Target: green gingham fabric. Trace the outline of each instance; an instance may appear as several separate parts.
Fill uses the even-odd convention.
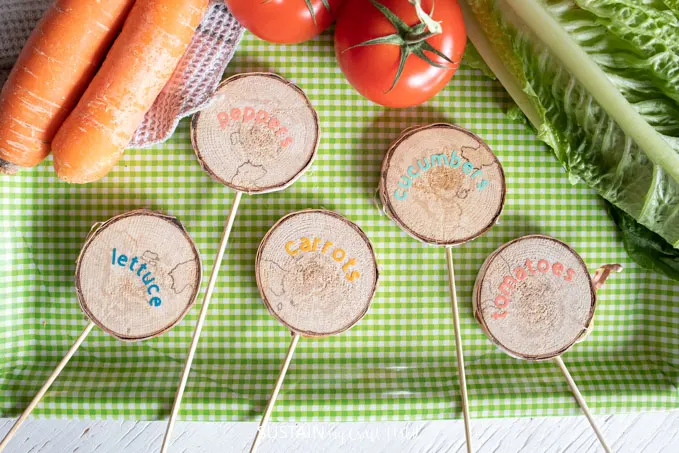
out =
[[[618,262],[626,266],[623,274],[613,276],[601,292],[592,335],[563,356],[594,413],[679,408],[676,386],[679,380],[679,285],[659,275],[643,271],[626,257],[616,230],[599,198],[583,184],[573,185],[547,147],[525,125],[511,121],[504,113],[512,103],[501,86],[472,69],[461,69],[443,92],[421,107],[402,110],[385,109],[363,99],[346,83],[335,61],[330,32],[311,42],[294,46],[270,46],[247,33],[225,76],[250,71],[275,71],[299,84],[308,93],[322,120],[322,142],[313,168],[289,189],[279,193],[243,197],[179,416],[186,420],[258,420],[268,398],[290,340],[290,334],[268,314],[256,288],[253,265],[256,248],[264,233],[284,214],[304,208],[330,208],[359,224],[375,244],[383,279],[369,314],[354,329],[333,338],[301,340],[273,414],[275,420],[317,420],[332,421],[442,419],[462,417],[444,250],[420,244],[398,229],[377,207],[375,194],[382,157],[392,139],[408,126],[445,120],[470,129],[485,139],[504,164],[508,185],[508,202],[498,225],[484,236],[454,250],[471,414],[472,418],[581,414],[555,362],[527,363],[503,354],[485,338],[472,316],[471,293],[475,276],[485,257],[503,243],[530,232],[548,234],[564,240],[580,252],[592,272],[601,264]],[[191,149],[188,124],[185,120],[168,143],[149,150],[129,151],[115,171],[99,183],[83,186],[68,185],[55,179],[50,159],[35,169],[0,178],[2,197],[0,218],[0,415],[15,416],[24,408],[87,323],[74,297],[73,276],[77,254],[92,224],[141,206],[178,216],[195,240],[205,263],[205,287],[234,193],[202,172]],[[123,343],[95,328],[35,411],[35,416],[148,419],[167,418],[199,311],[202,292],[196,305],[179,325],[162,337],[138,343]]]

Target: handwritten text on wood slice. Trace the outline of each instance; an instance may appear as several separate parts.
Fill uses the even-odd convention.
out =
[[[256,260],[257,282],[264,301],[272,315],[292,330],[306,336],[323,336],[337,334],[351,327],[366,314],[375,292],[378,278],[378,271],[374,250],[368,239],[358,226],[335,213],[324,210],[307,210],[291,214],[283,218],[267,233],[259,248]]]
[[[441,245],[454,245],[466,242],[482,234],[495,224],[501,212],[505,197],[505,182],[503,169],[498,159],[481,139],[470,132],[449,124],[432,124],[408,129],[393,143],[384,158],[380,183],[380,195],[388,215],[402,228],[411,235],[424,242]]]
[[[195,300],[201,281],[201,264],[197,249],[186,231],[176,219],[146,210],[137,210],[115,217],[98,228],[88,239],[79,256],[76,273],[76,286],[80,305],[89,318],[107,332],[123,340],[139,340],[149,338],[163,333],[180,321]]]
[[[547,236],[534,235],[517,239],[502,246],[487,258],[478,275],[474,290],[474,308],[476,316],[490,339],[513,356],[535,360],[547,359],[561,354],[587,333],[593,317],[596,299],[590,276],[582,259],[574,250],[562,242]]]
[[[191,134],[195,152],[202,166],[217,180],[231,188],[246,193],[263,193],[282,189],[290,185],[311,165],[318,146],[320,134],[318,117],[309,100],[301,89],[278,75],[266,73],[252,73],[233,76],[220,85],[211,104],[193,117]]]

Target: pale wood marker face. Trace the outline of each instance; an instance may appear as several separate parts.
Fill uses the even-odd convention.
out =
[[[203,168],[217,180],[231,188],[246,193],[264,193],[284,189],[295,181],[311,164],[315,156],[320,136],[318,117],[309,100],[301,89],[278,75],[266,73],[253,73],[233,76],[221,84],[209,106],[193,117],[191,131],[192,141],[195,152]]]
[[[202,270],[199,253],[187,232],[175,218],[144,210],[137,210],[115,217],[102,225],[89,236],[78,259],[76,271],[76,289],[81,308],[92,321],[106,332],[122,340],[133,341],[146,339],[162,334],[180,321],[195,301],[201,282]]]
[[[574,250],[562,242],[548,236],[534,235],[517,239],[502,246],[487,258],[477,277],[473,294],[474,312],[484,331],[493,342],[512,356],[530,360],[544,360],[560,355],[586,335],[593,319],[596,297],[591,278],[583,261]]]
[[[261,295],[270,313],[291,330],[304,336],[315,337],[333,335],[343,332],[359,321],[367,312],[375,293],[379,274],[374,250],[367,237],[358,226],[334,212],[323,210],[307,210],[290,214],[279,221],[264,237],[259,247],[256,258],[256,278]]]
[[[409,128],[395,141],[387,152],[383,161],[380,183],[380,195],[386,212],[399,226],[416,239],[427,243],[449,246],[464,243],[482,234],[495,224],[503,208],[505,197],[505,179],[502,167],[498,159],[481,139],[467,130],[448,124],[434,124]]]

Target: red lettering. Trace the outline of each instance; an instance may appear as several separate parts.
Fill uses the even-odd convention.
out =
[[[287,137],[286,139],[281,141],[280,144],[280,145],[282,148],[286,148],[287,147],[293,143],[293,141],[292,137]]]
[[[276,135],[280,137],[280,136],[285,134],[288,133],[288,129],[285,127],[281,127],[276,133]]]
[[[506,276],[503,281],[498,288],[500,292],[506,296],[509,296],[515,287],[516,281],[513,277],[509,276]]]
[[[521,281],[527,278],[527,274],[524,268],[522,267],[517,267],[514,271],[515,276],[517,280]]]
[[[552,270],[553,274],[557,276],[561,276],[563,275],[564,267],[560,262],[555,262],[552,268]]]
[[[229,116],[227,112],[219,112],[217,116],[219,122],[222,129],[225,129],[226,127],[229,123]]]
[[[244,121],[246,121],[246,122],[254,119],[255,117],[255,112],[253,108],[251,107],[246,107],[244,110]]]
[[[270,129],[274,131],[275,132],[279,129],[280,125],[280,121],[275,117],[271,117],[271,118],[268,125]]]
[[[235,121],[240,121],[242,117],[242,113],[240,109],[238,108],[233,108],[231,111],[231,119]]]
[[[531,274],[534,275],[536,274],[534,267],[533,269],[533,264],[531,260],[527,259],[526,262],[526,266]]]
[[[550,266],[548,261],[543,259],[538,262],[538,270],[541,272],[547,272]]]
[[[568,269],[567,274],[567,275],[565,278],[566,281],[572,281],[573,278],[576,272],[572,269]]]
[[[501,311],[503,312],[496,312],[492,315],[494,319],[497,319],[504,318],[507,316],[507,312],[505,311]]]
[[[502,309],[506,308],[509,304],[509,300],[504,296],[500,295],[495,298],[494,303],[497,308],[501,308]]]
[[[256,122],[259,123],[264,123],[268,122],[269,118],[269,114],[265,111],[263,110],[259,110],[257,113]]]

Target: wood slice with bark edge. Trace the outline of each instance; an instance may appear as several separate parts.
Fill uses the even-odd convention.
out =
[[[458,245],[472,240],[488,231],[498,220],[504,206],[506,191],[504,171],[500,162],[483,140],[466,129],[448,123],[435,123],[429,125],[409,127],[391,144],[383,160],[379,186],[379,192],[385,213],[407,233],[419,241],[440,246]],[[402,188],[396,184],[410,169],[410,165],[416,169],[417,175],[409,190],[408,201],[396,199],[393,193],[395,187]],[[473,165],[472,175],[478,169],[487,169],[489,183],[484,192],[477,191],[474,186],[479,183],[461,170],[466,160]],[[431,156],[445,154],[449,158],[454,150],[462,162],[455,168],[432,164]],[[421,159],[426,165],[428,157],[431,168],[424,173],[418,163]],[[408,163],[397,162],[394,156],[398,153],[406,153],[398,158]],[[412,202],[415,195],[422,199],[422,203]],[[463,202],[470,194],[482,194]],[[476,147],[458,146],[462,143],[476,145]],[[444,196],[440,196],[442,191],[450,192]],[[450,222],[450,216],[458,222]],[[397,203],[406,203],[399,208]],[[438,215],[431,213],[432,207]],[[484,205],[486,212],[479,207]],[[426,209],[421,206],[427,204]]]
[[[485,260],[477,276],[473,291],[473,309],[475,317],[488,338],[501,349],[513,357],[534,361],[548,360],[564,353],[576,343],[584,339],[590,332],[596,307],[596,292],[585,263],[575,250],[561,241],[546,235],[527,235],[513,240],[501,246]],[[512,289],[504,287],[510,294],[509,301],[503,309],[496,306],[494,298],[505,294],[499,289],[506,276],[512,276],[516,281]],[[527,276],[522,280],[516,280],[518,267],[525,268]],[[537,268],[541,259],[549,263],[548,271],[542,272]],[[555,273],[554,263],[561,263],[564,268],[560,276]],[[536,275],[531,274],[526,267],[526,259],[530,259]],[[571,281],[565,281],[569,269],[575,270]],[[494,319],[493,313],[500,315],[505,310],[507,314],[504,318]],[[511,331],[517,337],[510,340],[506,337]],[[500,300],[500,305],[505,305],[505,300]],[[528,293],[525,297],[521,297],[524,291]]]
[[[321,337],[339,334],[352,327],[365,316],[375,295],[379,278],[376,254],[370,240],[357,225],[333,211],[321,209],[309,209],[291,213],[281,218],[265,235],[258,248],[255,263],[256,281],[262,298],[270,314],[294,333],[307,337]],[[303,237],[320,239],[316,252],[300,252],[294,258],[285,251],[285,245],[290,241],[295,241],[296,245],[290,246],[299,248]],[[318,288],[313,285],[304,293],[300,291],[288,296],[286,292],[286,281],[293,281],[291,292],[295,290],[295,283],[323,282],[326,290],[314,294],[313,290]],[[286,308],[283,304],[320,308],[329,318],[318,317],[319,313],[299,307],[289,314],[278,312]],[[352,282],[346,280],[347,272],[359,271],[361,276]],[[344,250],[346,254],[338,263],[332,256],[338,248]],[[336,307],[343,308],[330,315],[325,308],[334,301]],[[351,258],[357,259],[356,264],[344,270],[343,265]],[[333,242],[324,253],[320,251],[327,241]],[[304,319],[304,326],[300,325],[299,319]],[[290,265],[290,270],[285,270],[285,265]]]
[[[176,218],[145,209],[138,209],[114,217],[93,229],[88,236],[77,260],[75,278],[76,291],[80,307],[88,318],[107,333],[123,341],[139,341],[162,335],[181,321],[195,301],[199,291],[202,277],[202,266],[199,253],[193,241],[184,227]],[[152,273],[146,279],[156,279],[146,285],[138,274],[143,262]],[[163,302],[158,307],[148,304],[152,297],[158,295]],[[140,258],[134,272],[130,270],[131,260],[135,257]],[[124,267],[118,264],[118,259],[123,254],[129,258]],[[147,287],[155,283],[160,287],[159,291],[152,290],[149,296]],[[116,250],[116,265],[112,263],[114,246]]]
[[[266,193],[285,189],[296,181],[313,163],[320,140],[320,125],[317,113],[304,92],[297,86],[279,75],[271,73],[246,73],[233,76],[220,83],[208,107],[194,115],[191,121],[191,139],[193,148],[201,166],[215,180],[233,189],[247,194]],[[287,129],[280,136],[264,125],[253,120],[246,125],[242,121],[236,132],[239,120],[230,120],[228,125],[222,128],[218,115],[228,113],[229,119],[233,108],[239,108],[242,114],[247,106],[252,108],[256,115],[261,111],[274,112],[266,125],[271,125],[271,118],[276,117],[281,129]],[[254,178],[246,183],[235,181],[241,170],[247,163],[253,175],[247,177]],[[283,149],[281,142],[290,136],[294,142]],[[244,136],[259,143],[244,144],[241,140]],[[296,101],[292,107],[279,104],[290,100]],[[240,142],[234,144],[234,136]]]

